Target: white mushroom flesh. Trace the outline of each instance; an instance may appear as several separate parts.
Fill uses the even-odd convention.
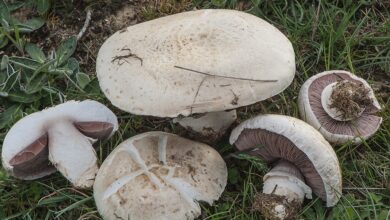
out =
[[[71,101],[34,113],[23,118],[16,123],[6,135],[2,149],[2,162],[5,169],[17,178],[26,179],[35,179],[49,174],[55,171],[55,169],[46,169],[33,174],[23,173],[23,175],[18,175],[14,172],[14,168],[9,162],[19,155],[19,159],[34,158],[34,154],[40,152],[25,151],[26,147],[30,146],[42,137],[47,136],[47,141],[45,141],[49,148],[48,156],[51,161],[60,171],[65,176],[77,187],[87,187],[92,185],[94,177],[97,171],[96,158],[95,152],[92,145],[93,140],[87,136],[98,138],[109,138],[118,128],[118,124],[116,116],[105,106],[98,102],[90,100],[86,100],[81,102],[75,101]],[[35,167],[27,167],[33,171]],[[50,166],[48,160],[46,165]]]
[[[75,186],[81,188],[91,187],[93,185],[94,179],[98,169],[96,154],[94,149],[92,146],[93,140],[81,134],[74,126],[74,125],[67,121],[60,121],[53,125],[48,132],[49,136],[49,159],[60,172]]]

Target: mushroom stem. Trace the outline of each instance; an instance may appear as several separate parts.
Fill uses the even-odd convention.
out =
[[[229,110],[231,111],[226,111],[212,112],[206,113],[199,116],[191,116],[183,118],[176,118],[172,121],[179,124],[183,127],[189,131],[189,136],[195,139],[198,139],[203,142],[210,143],[215,143],[218,139],[222,137],[232,124],[237,118],[236,110]]]
[[[92,186],[96,174],[98,169],[97,164],[96,154],[92,145],[93,140],[80,133],[71,122],[65,121],[61,121],[53,125],[49,131],[49,159],[57,168],[74,186],[82,188]]]
[[[275,219],[286,219],[294,217],[298,213],[305,196],[311,199],[311,188],[304,183],[303,177],[298,168],[293,164],[283,159],[278,161],[271,171],[264,176],[263,193],[256,195],[255,201],[253,205],[254,210],[260,211],[266,218]]]
[[[321,103],[326,113],[331,117],[336,120],[341,121],[350,121],[361,116],[367,106],[373,103],[373,99],[370,96],[370,90],[362,83],[357,83],[345,80],[341,81],[332,83],[325,87],[321,95]]]

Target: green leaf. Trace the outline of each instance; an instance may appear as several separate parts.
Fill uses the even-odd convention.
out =
[[[47,92],[48,93],[53,94],[57,94],[57,91],[51,88],[52,87],[43,86],[43,90]]]
[[[8,7],[9,11],[13,11],[18,9],[25,5],[26,3],[27,2],[19,1],[21,2],[17,1],[16,2],[8,3]]]
[[[68,196],[64,196],[60,195],[61,196],[53,196],[48,198],[42,199],[44,200],[39,200],[37,205],[40,206],[52,205],[56,203],[62,203],[64,201],[68,200],[69,198]]]
[[[261,2],[261,0],[251,0],[252,4],[256,7],[258,7]]]
[[[36,201],[38,201],[43,195],[43,190],[44,192],[42,185],[39,184],[35,182],[33,182],[30,186],[27,192],[27,196],[30,198],[32,198]]]
[[[237,184],[240,176],[239,177],[239,172],[237,168],[233,167],[235,168],[230,168],[228,171],[228,177],[229,183],[233,184]]]
[[[13,92],[10,92],[7,97],[7,99],[14,102],[23,103],[30,103],[38,100],[40,97],[35,95],[27,94],[21,91],[17,91]]]
[[[60,66],[66,62],[72,55],[74,52],[76,48],[77,42],[76,37],[72,36],[74,37],[71,37],[62,42],[56,51],[56,56],[57,62],[55,66],[59,67]]]
[[[9,40],[8,39],[5,35],[0,34],[0,49],[6,46],[7,45]]]
[[[46,13],[49,10],[50,6],[50,1],[48,0],[36,0],[37,9],[38,13],[42,14]]]
[[[22,57],[10,57],[9,60],[12,63],[18,66],[20,66],[27,69],[34,70],[35,70],[41,66],[41,63],[38,62],[34,60],[28,58]]]
[[[67,67],[63,67],[65,68],[49,68],[48,72],[53,75],[70,75],[72,74],[72,70],[71,70]]]
[[[4,30],[6,32],[11,32],[11,29],[9,23],[6,19],[0,17],[0,20],[1,26]]]
[[[39,18],[32,18],[22,23],[17,25],[18,28],[21,33],[29,33],[37,29],[38,29],[44,25],[45,21],[43,19]]]
[[[222,7],[226,4],[226,0],[211,0],[211,3],[216,6],[218,7]]]
[[[28,43],[27,43],[25,47],[26,52],[27,52],[32,59],[41,63],[44,63],[46,59],[45,55],[44,54],[40,48],[34,44]]]
[[[88,197],[84,198],[82,200],[78,200],[78,201],[70,205],[59,211],[55,212],[56,215],[55,218],[58,218],[66,212],[67,212],[78,207],[87,202],[93,199],[91,198],[93,197]]]
[[[37,77],[36,77],[27,84],[25,89],[24,90],[25,93],[30,94],[36,93],[42,90],[42,88],[44,85],[45,81],[47,81],[46,76],[45,74],[41,74]]]
[[[9,7],[8,9],[6,2],[5,4],[4,0],[0,0],[0,18],[2,18],[7,21],[11,20],[10,19],[10,12]]]
[[[97,78],[93,78],[86,88],[84,89],[86,93],[87,93],[92,96],[99,96],[99,97],[103,95],[99,85],[99,80],[98,82]]]
[[[71,57],[70,59],[69,57],[67,64],[67,68],[71,70],[73,72],[71,73],[75,73],[79,72],[79,63],[75,58]]]
[[[89,84],[91,80],[90,79],[88,75],[82,72],[78,72],[76,75],[77,84],[83,89]]]
[[[19,116],[22,114],[21,110],[21,106],[19,105],[13,105],[5,110],[5,111],[0,114],[0,129],[3,129],[14,122],[18,117]]]
[[[7,92],[8,92],[13,89],[18,81],[20,75],[19,72],[15,72],[11,74],[7,77],[6,82],[5,86],[4,84],[2,90],[2,91]]]
[[[388,219],[390,215],[390,209],[386,210],[381,210],[379,215],[378,216],[378,220],[388,220]]]
[[[0,66],[0,70],[5,70],[7,68],[9,61],[9,57],[6,55],[4,55],[1,60]]]
[[[0,73],[0,85],[4,85],[2,84],[5,83],[6,79],[8,78],[7,73],[7,71],[5,70],[1,70]]]

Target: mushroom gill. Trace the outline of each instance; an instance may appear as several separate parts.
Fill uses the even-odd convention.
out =
[[[375,132],[378,128],[382,120],[379,116],[372,115],[380,110],[374,105],[372,101],[364,107],[363,111],[359,117],[355,117],[350,120],[338,120],[331,116],[326,110],[323,104],[322,99],[323,90],[329,85],[333,83],[343,82],[347,81],[353,83],[357,85],[361,85],[361,81],[358,80],[351,77],[345,73],[334,73],[321,76],[314,80],[309,87],[308,92],[308,97],[311,108],[315,116],[318,120],[322,128],[329,132],[329,133],[336,134],[354,136],[368,136]],[[333,97],[338,94],[333,93]],[[338,99],[340,98],[336,98],[336,103]],[[337,105],[335,102],[333,105]]]
[[[279,134],[258,128],[259,129],[244,129],[237,140],[234,144],[239,150],[248,152],[252,155],[258,156],[268,163],[271,164],[277,162],[281,159],[283,159],[293,164],[300,170],[307,185],[311,187],[313,192],[322,199],[326,201],[326,194],[324,184],[322,179],[311,161],[304,152],[303,152],[291,141],[287,138]]]
[[[46,133],[37,139],[37,140],[30,144],[25,148],[13,157],[9,162],[10,165],[13,166],[13,175],[19,178],[27,179],[31,176],[38,175],[41,173],[46,173],[44,174],[55,172],[55,167],[51,165],[48,159],[48,137]]]

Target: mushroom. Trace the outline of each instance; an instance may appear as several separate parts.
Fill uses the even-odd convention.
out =
[[[332,70],[320,73],[313,76],[306,81],[301,88],[298,101],[301,117],[307,122],[322,133],[323,136],[330,142],[337,144],[342,144],[346,142],[351,141],[357,144],[373,135],[379,128],[382,121],[382,118],[375,115],[381,108],[376,98],[372,89],[365,80],[354,75],[349,72],[340,70]]]
[[[320,133],[308,124],[298,119],[287,116],[270,114],[257,116],[242,123],[232,131],[230,138],[230,143],[235,145],[240,151],[244,151],[261,158],[274,167],[263,178],[263,192],[257,195],[253,206],[255,210],[260,210],[267,218],[274,219],[287,219],[295,217],[305,197],[311,199],[312,192],[325,201],[328,207],[333,206],[338,202],[341,196],[342,184],[341,172],[337,156],[330,144],[326,141]]]
[[[224,133],[226,129],[232,124],[233,120],[220,120],[219,114],[235,118],[235,113],[221,113],[221,112],[252,104],[278,94],[289,86],[295,76],[295,56],[291,42],[275,27],[262,19],[247,13],[231,10],[208,9],[186,12],[160,18],[132,26],[118,32],[106,40],[100,49],[98,54],[96,68],[100,86],[107,98],[117,107],[132,114],[162,117],[194,116],[185,119],[185,123],[181,118],[174,121],[203,135],[209,136],[214,132],[217,137]],[[203,114],[200,121],[197,114]],[[210,125],[218,121],[219,125]],[[190,125],[196,123],[196,128]],[[204,125],[200,126],[201,121]]]
[[[3,167],[14,177],[25,180],[30,180],[39,178],[50,174],[58,170],[75,186],[80,188],[92,186],[96,174],[98,169],[96,154],[92,144],[98,139],[105,139],[110,137],[118,128],[118,124],[116,116],[106,107],[102,104],[98,102],[90,100],[80,102],[76,101],[70,101],[29,115],[21,119],[10,129],[5,138],[2,148],[2,159]]]
[[[115,219],[128,219],[169,220],[194,219],[202,213],[198,202],[203,201],[211,204],[220,197],[226,185],[227,179],[227,171],[226,164],[217,151],[207,145],[189,140],[170,133],[158,132],[149,132],[134,136],[121,143],[105,160],[97,174],[94,186],[94,197],[98,210],[104,219],[108,220]]]
[[[236,110],[229,110],[231,111],[212,112],[204,114],[192,116],[184,117],[185,118],[178,117],[173,119],[173,122],[178,124],[183,127],[189,132],[189,136],[195,139],[202,139],[203,142],[212,144],[216,142],[220,137],[224,135],[224,131],[228,130],[231,125],[236,121],[237,117]]]

